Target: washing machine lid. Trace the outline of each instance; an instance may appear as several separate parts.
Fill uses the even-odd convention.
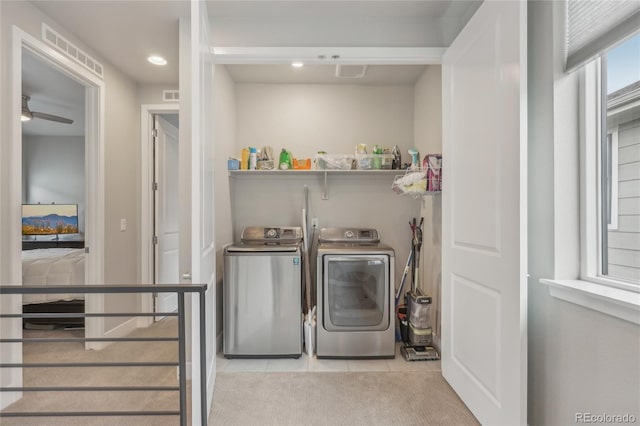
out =
[[[226,252],[231,253],[267,252],[274,253],[290,253],[294,252],[299,251],[300,247],[300,243],[290,244],[274,244],[276,245],[265,243],[240,243],[227,246],[225,249]]]
[[[380,240],[378,230],[371,228],[341,228],[335,227],[333,228],[324,228],[320,230],[318,241],[321,243],[340,243],[363,244],[374,244],[379,243]]]

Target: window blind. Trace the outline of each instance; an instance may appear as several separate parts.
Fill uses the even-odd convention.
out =
[[[566,64],[565,68],[567,72],[572,71],[636,32],[640,31],[640,0],[566,0]]]

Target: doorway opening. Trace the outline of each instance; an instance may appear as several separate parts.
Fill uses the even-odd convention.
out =
[[[14,25],[11,35],[11,84],[8,93],[11,99],[9,111],[11,116],[10,135],[6,149],[8,156],[6,173],[9,178],[7,185],[7,204],[4,209],[10,227],[6,230],[4,243],[9,247],[6,265],[8,281],[19,285],[23,284],[22,261],[22,206],[24,198],[23,155],[28,158],[23,152],[23,128],[21,118],[23,107],[23,61],[37,60],[79,85],[82,91],[84,126],[84,148],[81,184],[83,188],[78,193],[84,204],[84,261],[85,267],[83,283],[100,284],[104,282],[104,142],[104,81],[35,37]],[[85,337],[98,338],[104,334],[104,319],[100,318],[85,319]],[[86,295],[84,303],[84,313],[98,313],[104,311],[104,297],[100,295]],[[16,344],[0,348],[3,359],[20,361],[22,357],[22,345]],[[33,116],[47,114],[67,119],[66,113],[55,113],[33,103],[30,99],[25,101]],[[22,368],[17,368],[1,379],[3,383],[22,383]],[[9,327],[3,327],[2,332],[15,336],[21,336],[22,322],[13,322]],[[12,314],[21,312],[23,301],[17,296],[7,306]],[[0,398],[0,406],[4,407],[21,396],[18,392]],[[102,343],[86,342],[85,349],[98,349]],[[54,200],[43,200],[49,203]]]
[[[85,195],[87,186],[85,152],[85,87],[23,48],[22,57],[22,227],[22,284],[26,286],[44,284],[51,285],[85,285],[84,241],[86,218],[86,206]],[[25,294],[22,301],[23,313],[53,312],[63,314],[85,312],[85,294],[68,295],[51,294],[31,295]],[[65,317],[57,318],[44,317],[25,319],[22,327],[50,330],[55,328],[84,327],[84,318]]]
[[[141,184],[142,202],[141,238],[142,282],[150,284],[179,284],[178,246],[179,242],[179,177],[178,172],[179,130],[179,120],[178,103],[167,105],[143,105],[141,114],[142,176]],[[175,294],[156,293],[143,298],[141,309],[146,312],[174,312],[177,308],[177,299]],[[152,319],[139,318],[143,323],[138,326],[148,326]],[[162,314],[152,318],[156,320],[162,319]]]
[[[28,76],[28,67],[36,61],[49,69],[51,74],[57,73],[69,82],[65,84],[66,89],[53,94],[55,83],[43,86],[43,92],[52,93],[52,103],[39,105],[32,103],[28,107],[49,116],[64,121],[74,114],[71,110],[61,109],[59,113],[55,112],[55,101],[69,96],[70,88],[77,86],[76,98],[82,99],[82,106],[76,106],[79,112],[74,123],[80,125],[84,138],[84,155],[80,155],[85,165],[75,167],[79,176],[70,177],[81,189],[75,188],[75,195],[67,193],[66,197],[75,197],[79,208],[84,209],[82,231],[81,239],[84,243],[84,273],[82,283],[100,284],[104,282],[104,130],[104,81],[43,42],[14,26],[12,36],[12,87],[11,94],[13,101],[11,110],[13,119],[11,131],[12,140],[22,142],[23,126],[21,120],[23,89],[32,91],[26,94],[35,97],[39,92],[35,86],[28,86],[35,81]],[[10,170],[11,184],[9,190],[9,220],[16,225],[7,234],[11,250],[10,275],[13,282],[22,283],[22,234],[21,230],[22,214],[21,206],[25,193],[23,170],[23,160],[29,159],[30,154],[24,151],[20,142],[11,152]],[[85,321],[85,337],[101,337],[104,333],[104,318],[92,318]],[[100,313],[104,311],[104,295],[85,295],[84,312]],[[85,348],[97,349],[101,343],[86,342]],[[60,202],[43,198],[42,202]],[[71,198],[65,198],[62,202],[68,203]],[[27,84],[23,87],[23,75]]]

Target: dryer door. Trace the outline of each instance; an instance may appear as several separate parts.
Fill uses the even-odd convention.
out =
[[[323,281],[323,325],[326,330],[333,331],[372,331],[387,330],[390,320],[389,305],[389,255],[325,255],[323,259],[324,274]]]

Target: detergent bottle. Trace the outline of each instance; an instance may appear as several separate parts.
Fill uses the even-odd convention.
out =
[[[243,148],[241,152],[241,158],[240,169],[243,170],[247,170],[249,165],[249,151],[247,148]]]
[[[255,170],[257,165],[257,149],[251,147],[249,150],[249,170]]]
[[[292,168],[292,164],[291,157],[290,153],[285,149],[283,148],[280,154],[279,161],[279,169],[284,170],[288,170]]]
[[[410,169],[414,171],[418,171],[420,167],[419,154],[418,150],[412,148],[408,150],[408,152],[411,156],[411,164]]]

